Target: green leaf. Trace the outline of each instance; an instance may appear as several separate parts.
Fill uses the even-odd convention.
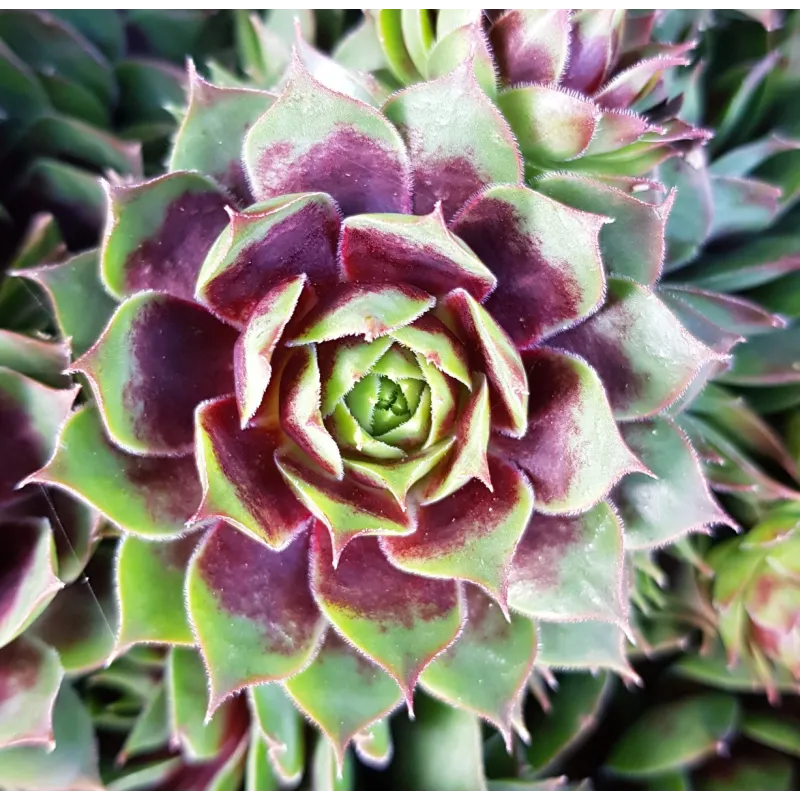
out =
[[[245,791],[274,791],[278,789],[278,783],[268,757],[267,744],[256,722],[252,722],[251,727],[250,740],[245,771]]]
[[[396,683],[379,667],[351,647],[333,631],[329,630],[318,653],[307,668],[286,681],[285,689],[297,704],[321,729],[333,746],[339,766],[343,765],[348,744],[373,723],[389,714],[402,700],[402,693]]]
[[[47,519],[6,522],[3,527],[2,553],[3,557],[5,584],[0,590],[0,647],[5,646],[30,625],[64,585],[55,574],[55,547],[51,527]]]
[[[120,615],[120,626],[117,638],[116,650],[120,651],[138,643],[158,643],[168,645],[193,645],[194,641],[184,606],[183,589],[186,567],[199,538],[197,534],[190,534],[180,539],[165,542],[128,536],[120,541],[116,565],[116,582]],[[148,585],[148,591],[141,591],[144,584]]]
[[[800,338],[795,328],[776,331],[756,337],[739,345],[734,352],[732,366],[717,378],[720,382],[735,386],[770,386],[796,383],[800,382]]]
[[[794,719],[776,714],[766,714],[754,712],[747,712],[744,716],[741,723],[741,733],[751,739],[774,749],[792,756],[800,756],[800,731]]]
[[[406,46],[402,24],[402,11],[398,9],[381,9],[377,12],[376,21],[377,32],[390,69],[396,78],[403,84],[415,83],[420,80],[421,76]]]
[[[548,711],[543,711],[537,706],[530,726],[533,733],[532,740],[525,750],[527,761],[537,773],[555,771],[572,750],[588,737],[600,722],[600,715],[615,682],[610,672],[604,671],[597,675],[581,672],[563,672],[558,674],[558,688],[551,700],[552,708]]]
[[[90,717],[74,689],[66,683],[61,687],[53,709],[53,731],[55,743],[55,749],[33,745],[24,745],[0,751],[0,787],[6,790],[97,790],[102,788],[98,770],[98,754]]]
[[[166,672],[167,695],[172,735],[180,742],[189,760],[208,760],[219,754],[224,746],[228,732],[227,728],[234,704],[230,703],[218,709],[211,719],[206,719],[207,680],[202,660],[195,650],[184,648],[171,648],[168,654]]]
[[[31,633],[57,650],[66,674],[82,674],[96,669],[105,664],[113,652],[119,623],[119,617],[113,585],[113,553],[110,545],[97,550],[85,571],[83,578],[64,588],[54,599],[30,628]]]
[[[337,764],[335,750],[325,737],[321,736],[316,739],[311,765],[311,785],[314,791],[352,791],[354,787],[354,766],[352,756],[349,752],[345,754],[344,764]]]
[[[372,767],[382,768],[388,765],[391,761],[393,753],[393,745],[389,718],[387,717],[372,724],[361,733],[356,736],[354,741],[356,752],[361,761]]]
[[[20,373],[41,383],[58,388],[69,386],[69,380],[62,375],[69,363],[69,349],[64,343],[24,336],[7,330],[0,330],[0,367]]]
[[[646,422],[631,422],[621,426],[623,439],[653,475],[638,474],[625,476],[611,494],[624,522],[625,550],[649,549],[662,546],[693,532],[706,532],[711,524],[727,524],[728,518],[719,507],[710,492],[697,456],[685,435],[675,424],[663,417]]]
[[[63,337],[69,339],[73,359],[82,356],[95,342],[105,327],[116,305],[113,299],[107,295],[99,279],[99,263],[97,251],[92,250],[76,255],[60,264],[23,270],[17,273],[20,277],[32,279],[43,287],[52,304],[59,331]]]
[[[209,713],[213,712],[230,695],[249,685],[287,678],[304,668],[312,656],[321,637],[324,625],[307,584],[308,542],[306,535],[301,535],[278,552],[221,522],[211,528],[191,559],[186,582],[186,600],[193,630],[209,674]]]
[[[250,195],[241,160],[242,147],[246,134],[254,124],[275,101],[274,95],[252,89],[223,88],[204,81],[191,64],[189,68],[189,107],[175,138],[168,166],[170,171],[195,170],[210,176],[231,190],[241,201],[247,201]]]
[[[420,682],[423,688],[446,703],[483,717],[499,728],[510,751],[512,743],[512,718],[519,695],[523,692],[536,655],[536,631],[533,621],[513,614],[509,620],[499,606],[476,587],[466,586],[465,591],[467,614],[463,631],[455,643],[431,663],[421,675]]]
[[[268,757],[271,764],[283,786],[295,786],[301,779],[303,774],[305,754],[304,720],[280,683],[267,683],[250,687],[248,691],[251,708],[255,716],[261,736],[266,744]]]
[[[644,713],[623,735],[616,743],[606,764],[607,768],[617,775],[632,778],[651,777],[696,765],[714,754],[736,730],[739,712],[736,698],[727,695],[708,693],[652,708]]]
[[[757,758],[751,757],[737,757],[729,761],[717,761],[701,772],[696,781],[697,789],[703,791],[790,791],[793,787],[794,768],[791,761],[776,754],[760,753]]]
[[[477,716],[436,701],[421,693],[417,699],[416,717],[413,722],[401,718],[397,720],[394,756],[391,767],[391,785],[399,790],[452,791],[481,791],[486,789],[483,762],[480,722]]]
[[[558,669],[582,670],[611,669],[630,682],[639,683],[639,679],[628,663],[625,653],[624,635],[621,629],[615,625],[603,622],[590,621],[586,622],[557,623],[543,622],[539,624],[539,648],[537,664]]]
[[[173,458],[137,457],[118,449],[108,440],[99,414],[93,405],[87,403],[73,414],[62,427],[57,448],[50,462],[32,477],[30,481],[58,486],[76,495],[100,511],[123,530],[146,536],[172,535],[182,532],[187,522],[197,509],[201,498],[201,490],[193,457]]]
[[[130,757],[157,750],[168,744],[170,729],[170,724],[165,686],[162,682],[152,694],[136,720],[127,737],[118,757],[121,763],[127,761]]]
[[[447,74],[436,80],[415,85],[390,97],[382,111],[401,132],[408,148],[414,180],[414,212],[418,215],[429,214],[440,201],[444,217],[449,220],[475,192],[494,182],[519,183],[523,176],[522,164],[511,129],[481,88],[471,64],[460,62],[447,69]],[[457,108],[459,123],[447,125],[439,124],[443,107]]]
[[[28,745],[50,746],[54,744],[52,715],[53,707],[64,673],[60,663],[57,651],[34,639],[21,637],[0,649],[0,749],[11,746]],[[2,772],[0,768],[0,785],[2,782]]]
[[[516,550],[509,575],[509,604],[513,610],[531,617],[552,622],[572,622],[593,619],[627,627],[627,596],[624,590],[623,563],[623,528],[613,508],[607,503],[601,502],[583,514],[572,516],[554,516],[535,514],[530,520]]]

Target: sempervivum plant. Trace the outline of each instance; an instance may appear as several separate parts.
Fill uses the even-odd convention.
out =
[[[630,176],[643,174],[692,141],[708,139],[709,132],[687,125],[675,116],[682,99],[666,92],[663,75],[684,63],[695,42],[688,41],[672,45],[656,41],[652,35],[656,12],[636,14],[620,10],[570,10],[512,9],[508,11],[385,9],[366,13],[362,24],[341,42],[335,54],[339,60],[355,66],[363,64],[364,53],[371,54],[370,69],[385,68],[402,86],[448,74],[463,58],[472,55],[478,80],[488,95],[495,99],[516,134],[529,174],[566,165],[570,169],[593,174]]]
[[[182,70],[167,59],[174,54],[170,47],[180,40],[181,46],[200,45],[202,20],[167,12],[132,12],[127,16],[112,10],[74,11],[3,10],[0,14],[0,163],[3,176],[0,200],[15,226],[14,235],[6,236],[7,247],[16,242],[32,217],[45,209],[57,217],[70,247],[86,247],[95,244],[104,215],[104,199],[95,177],[106,172],[138,176],[160,170],[169,137],[177,125],[167,106],[181,104],[184,94]],[[179,54],[176,62],[181,65],[185,55]],[[170,37],[160,36],[167,29]]]
[[[0,786],[22,788],[31,772],[30,754],[51,751],[58,726],[72,731],[74,748],[67,746],[49,760],[50,773],[36,775],[36,788],[96,788],[99,782],[89,720],[71,686],[62,683],[66,665],[55,647],[43,641],[36,629],[49,612],[61,590],[71,593],[93,551],[100,531],[99,513],[60,490],[38,486],[19,487],[19,483],[36,465],[43,466],[53,453],[60,427],[70,412],[77,391],[62,374],[70,362],[68,344],[28,333],[31,316],[24,303],[16,304],[12,295],[3,295],[1,305],[3,327],[0,331],[0,437],[3,455],[0,470]],[[51,219],[39,219],[12,263],[17,267],[28,266],[40,257],[52,254],[56,243]],[[79,630],[71,630],[65,638],[82,636]],[[86,748],[78,758],[76,749]]]
[[[687,331],[653,291],[661,272],[668,205],[630,196],[630,180],[612,186],[565,174],[546,175],[527,188],[514,136],[478,83],[470,60],[435,81],[421,82],[391,97],[380,110],[321,85],[296,58],[280,97],[253,90],[214,87],[194,75],[190,105],[174,146],[170,173],[145,183],[108,185],[109,216],[99,259],[102,284],[81,271],[83,295],[53,292],[65,336],[76,309],[111,296],[119,303],[97,342],[71,366],[91,383],[93,397],[64,424],[55,456],[28,480],[63,487],[96,507],[123,531],[115,563],[116,637],[107,657],[143,642],[172,645],[165,680],[172,739],[188,760],[241,757],[246,727],[241,692],[290,709],[286,694],[326,733],[340,762],[348,745],[386,717],[404,698],[411,709],[415,687],[495,724],[509,742],[518,698],[534,663],[575,668],[610,667],[631,676],[622,648],[628,608],[623,562],[625,550],[648,550],[725,519],[707,490],[695,454],[667,410],[716,354]],[[45,276],[52,285],[69,286],[75,260]]]
[[[738,293],[738,329],[731,314],[711,318],[692,329],[712,346],[731,349],[731,367],[715,375],[717,385],[708,388],[689,409],[688,432],[708,457],[708,474],[716,488],[734,496],[737,514],[748,524],[755,524],[761,509],[776,502],[799,499],[797,466],[774,430],[785,429],[785,412],[800,402],[797,331],[800,242],[795,232],[800,171],[799,127],[790,98],[797,93],[797,19],[790,15],[782,29],[767,33],[758,22],[720,16],[704,36],[698,60],[682,77],[687,98],[684,111],[693,122],[715,129],[716,136],[706,149],[696,149],[659,166],[659,179],[677,188],[677,198],[667,229],[666,283],[672,286],[666,299],[691,328],[691,316],[710,307],[717,292]],[[753,303],[761,303],[771,314],[759,313]],[[747,342],[736,342],[736,336],[746,336]],[[780,20],[768,19],[772,29]],[[669,13],[663,24],[675,21]]]

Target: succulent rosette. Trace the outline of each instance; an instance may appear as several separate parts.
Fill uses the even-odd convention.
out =
[[[339,44],[334,56],[345,64],[387,72],[402,86],[443,76],[466,57],[473,56],[477,78],[485,92],[496,101],[516,135],[529,174],[564,166],[581,172],[604,175],[641,175],[695,140],[705,141],[711,133],[691,126],[676,117],[682,98],[667,93],[663,79],[665,74],[686,63],[694,41],[666,44],[652,37],[657,12],[637,14],[620,10],[574,10],[511,9],[506,11],[385,9],[365,13],[364,22]]]
[[[54,458],[28,480],[64,488],[94,506],[123,531],[115,563],[116,635],[106,659],[142,642],[172,645],[165,680],[173,737],[192,758],[213,758],[244,733],[240,693],[303,710],[327,735],[340,762],[349,741],[365,736],[419,686],[437,698],[493,722],[510,742],[518,701],[533,665],[614,669],[632,675],[623,653],[628,609],[624,552],[649,550],[726,519],[705,485],[696,455],[668,411],[705,365],[720,356],[688,332],[657,295],[670,202],[644,201],[628,179],[610,185],[564,173],[548,174],[526,187],[516,139],[466,61],[436,80],[419,83],[390,97],[380,109],[323,85],[295,58],[282,94],[212,86],[193,74],[189,107],[174,144],[170,173],[145,183],[107,185],[109,214],[102,248],[37,275],[50,289],[66,336],[111,297],[119,303],[96,341],[70,367],[88,379],[93,397],[63,425]],[[281,738],[261,729],[259,747]],[[82,296],[68,293],[80,275]]]
[[[777,513],[766,519],[745,535],[719,544],[710,551],[708,559],[714,570],[713,601],[719,615],[719,630],[732,662],[742,659],[757,670],[773,700],[778,698],[773,664],[782,667],[794,676],[795,681],[800,680],[800,554],[797,513],[787,509],[785,513]]]

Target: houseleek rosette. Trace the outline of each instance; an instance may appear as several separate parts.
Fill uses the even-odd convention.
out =
[[[720,357],[690,334],[654,293],[664,255],[664,230],[672,198],[653,203],[641,196],[641,182],[621,179],[608,183],[561,173],[544,175],[528,188],[515,136],[477,81],[471,59],[435,81],[418,83],[376,107],[323,86],[296,57],[281,95],[211,85],[193,75],[189,108],[174,145],[169,174],[144,183],[107,186],[109,213],[101,251],[80,256],[84,308],[110,295],[119,303],[98,340],[71,366],[91,383],[93,399],[68,418],[53,459],[29,480],[63,487],[95,506],[123,531],[114,568],[118,626],[109,658],[142,641],[174,646],[165,672],[173,738],[192,759],[244,758],[241,689],[257,704],[278,704],[271,720],[286,719],[287,694],[328,736],[340,760],[349,741],[361,742],[418,684],[441,700],[491,720],[509,740],[517,703],[534,662],[572,668],[608,667],[632,675],[623,655],[629,603],[623,569],[624,551],[654,548],[725,519],[708,492],[694,452],[668,412],[705,364]],[[51,290],[66,336],[75,301],[58,278],[77,273],[76,260],[37,275]],[[256,733],[257,747],[280,747],[283,733],[264,725]],[[101,283],[82,268],[98,263]],[[212,723],[202,725],[206,700]]]

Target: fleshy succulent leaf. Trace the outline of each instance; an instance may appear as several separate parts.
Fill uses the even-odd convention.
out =
[[[656,776],[680,768],[690,767],[714,754],[719,746],[735,731],[738,715],[738,704],[735,696],[711,693],[707,693],[650,709],[635,722],[615,745],[605,766],[615,774],[636,778]]]
[[[0,649],[0,748],[22,745],[35,745],[50,746],[54,743],[53,724],[53,708],[64,673],[59,660],[57,651],[31,638],[21,637]]]
[[[336,255],[340,221],[340,214],[332,198],[322,192],[281,196],[252,206],[240,212],[231,212],[231,220],[208,253],[198,276],[196,297],[216,314],[238,327],[244,327],[252,318],[262,300],[282,282],[305,274],[310,285],[323,290],[338,279]]]
[[[172,744],[182,746],[185,755],[190,762],[210,760],[221,753],[231,732],[233,718],[241,713],[241,706],[234,700],[220,707],[211,718],[206,718],[207,698],[207,678],[200,655],[193,649],[176,647],[170,649],[167,656],[165,680],[170,721]]]
[[[355,749],[360,760],[370,766],[381,769],[390,763],[393,753],[393,744],[391,734],[389,718],[385,718],[372,724],[354,738]]]
[[[533,504],[533,493],[526,479],[514,467],[491,455],[488,463],[494,491],[490,491],[475,479],[453,494],[435,503],[423,506],[418,510],[416,531],[408,536],[383,540],[382,547],[389,560],[400,569],[432,578],[450,578],[468,581],[479,585],[507,612],[507,592],[508,574],[517,544],[531,515]]]
[[[40,383],[57,388],[63,388],[69,385],[69,381],[64,377],[63,372],[67,368],[69,359],[69,346],[65,343],[46,340],[23,335],[9,330],[0,330],[0,367],[22,374]]]
[[[402,701],[402,693],[397,684],[379,667],[345,642],[334,631],[329,629],[319,652],[307,668],[286,681],[286,691],[320,728],[330,741],[336,753],[338,763],[342,765],[348,743],[372,724],[392,711]]]
[[[800,383],[800,345],[796,329],[785,329],[754,337],[736,348],[731,367],[718,377],[721,382],[735,386],[769,386]]]
[[[538,627],[539,633],[539,649],[536,663],[544,666],[571,670],[602,669],[609,669],[619,674],[628,681],[638,683],[639,679],[628,663],[625,652],[624,635],[619,626],[597,621],[562,623],[541,622]]]
[[[277,466],[297,497],[329,531],[329,540],[333,549],[332,564],[336,563],[345,547],[354,537],[403,535],[409,533],[414,527],[413,517],[401,507],[388,491],[370,488],[347,476],[339,481],[310,467],[307,462],[290,452],[280,452],[277,458]]]
[[[183,601],[184,578],[189,559],[199,540],[199,534],[190,534],[179,539],[164,542],[129,536],[123,537],[119,546],[116,565],[116,582],[120,621],[116,647],[118,653],[137,643],[157,643],[171,646],[178,645],[193,646],[194,642]]]
[[[535,183],[536,190],[558,201],[584,211],[613,218],[615,222],[603,226],[600,232],[600,245],[603,262],[609,273],[624,276],[648,285],[654,283],[660,275],[665,253],[664,232],[673,197],[668,198],[659,205],[641,200],[617,187],[579,176],[558,173],[544,176]],[[648,188],[647,182],[639,182],[640,187]]]
[[[251,686],[248,691],[251,709],[261,735],[266,744],[268,758],[282,785],[293,786],[299,782],[302,776],[304,763],[305,745],[302,717],[286,692],[282,684],[274,682]]]
[[[574,516],[547,516],[537,513],[531,518],[517,548],[510,570],[508,596],[511,608],[521,614],[556,623],[595,620],[626,626],[627,611],[624,596],[623,555],[623,535],[621,523],[610,504],[602,502],[582,514]]]
[[[323,342],[359,335],[370,341],[393,331],[416,320],[433,307],[436,300],[425,292],[406,284],[387,285],[363,283],[345,284],[332,292],[303,319],[289,344],[293,346]]]
[[[568,10],[511,9],[502,14],[493,24],[489,34],[493,52],[504,84],[511,85],[530,82],[543,83],[557,83],[569,61],[570,41],[570,16]]]
[[[585,358],[597,371],[606,389],[611,406],[617,419],[629,420],[651,416],[665,409],[685,391],[701,367],[719,356],[688,333],[670,311],[649,289],[625,279],[615,278],[609,281],[609,297],[602,310],[579,327],[558,335],[549,344]]]
[[[56,745],[52,749],[38,744],[22,745],[0,750],[0,773],[4,790],[98,790],[102,788],[98,770],[98,751],[91,718],[75,690],[68,683],[62,683],[53,708],[53,739]]]
[[[57,265],[31,268],[15,273],[22,277],[34,280],[44,288],[52,304],[59,331],[69,342],[73,358],[84,354],[97,339],[105,327],[114,310],[114,301],[106,292],[99,279],[98,251],[93,250],[76,255]]]
[[[316,464],[328,473],[339,479],[344,475],[342,457],[336,442],[324,426],[320,409],[321,389],[320,373],[315,348],[311,346],[297,349],[292,355],[283,372],[281,382],[280,415],[283,430]]]
[[[517,137],[522,152],[526,159],[542,168],[577,159],[586,152],[595,133],[601,116],[600,108],[588,99],[551,85],[530,84],[505,90],[498,96],[498,104]]]
[[[715,502],[706,485],[698,458],[685,436],[675,424],[663,417],[648,421],[628,423],[622,426],[622,434],[627,444],[653,475],[626,475],[615,489],[612,496],[624,521],[625,549],[649,549],[662,546],[691,532],[706,531],[708,526],[717,523],[725,523],[729,520]]]
[[[626,446],[613,419],[600,379],[595,371],[583,361],[568,354],[545,348],[526,352],[524,359],[531,391],[528,407],[528,432],[520,441],[494,436],[492,447],[522,468],[531,479],[535,494],[535,509],[550,514],[573,514],[593,507],[624,474],[642,469],[640,463]]]
[[[118,308],[96,345],[73,365],[72,369],[82,371],[91,381],[110,439],[127,451],[148,455],[176,455],[191,452],[193,439],[193,415],[195,406],[206,399],[233,392],[232,353],[236,336],[235,330],[217,320],[201,307],[188,301],[157,292],[142,292],[124,301]]]
[[[82,579],[62,589],[29,629],[32,634],[58,651],[61,663],[68,674],[81,674],[97,669],[107,662],[114,649],[119,620],[119,615],[114,595],[113,580],[113,551],[108,547],[98,549],[88,566]]]
[[[53,389],[6,367],[0,367],[0,438],[3,442],[4,454],[0,471],[0,504],[8,502],[20,481],[32,472],[42,467],[54,449],[60,426],[71,408],[77,389]]]
[[[344,274],[350,281],[378,281],[384,283],[406,282],[439,296],[455,288],[464,288],[480,301],[484,300],[497,284],[494,276],[464,244],[447,229],[440,207],[425,216],[375,214],[352,217],[344,222],[340,252]]]
[[[368,105],[332,91],[313,79],[296,57],[291,65],[286,89],[276,102],[255,124],[245,138],[244,161],[250,185],[257,200],[292,192],[325,191],[332,195],[346,215],[367,212],[408,212],[410,208],[410,179],[407,155],[401,138],[384,117]],[[299,118],[306,120],[300,136],[296,122]]]
[[[237,198],[246,204],[250,199],[250,192],[241,162],[242,145],[247,132],[273,103],[276,97],[270,93],[251,89],[219,87],[205,81],[189,63],[189,106],[174,141],[169,163],[169,171],[196,170],[213,178],[222,185],[228,187]]]
[[[433,79],[445,76],[471,62],[471,66],[476,83],[488,97],[495,99],[497,87],[497,77],[488,41],[479,18],[471,21],[452,30],[438,40],[429,55],[427,64],[428,78]]]
[[[2,554],[4,580],[0,592],[0,647],[11,641],[24,630],[42,609],[48,604],[63,585],[56,575],[55,550],[51,527],[46,519],[10,521],[3,525]]]
[[[144,290],[163,291],[177,297],[192,300],[197,277],[208,249],[228,222],[227,198],[214,182],[194,172],[175,172],[141,184],[108,186],[109,214],[101,257],[101,268],[104,284],[112,295],[120,299]]]
[[[62,428],[57,448],[50,462],[30,477],[29,481],[57,486],[79,497],[101,512],[122,529],[144,536],[177,534],[182,530],[200,502],[201,490],[193,457],[139,457],[120,450],[109,441],[98,412],[93,405],[87,404],[72,414]]]
[[[475,587],[468,586],[465,590],[466,619],[463,631],[456,642],[427,666],[420,679],[420,683],[427,691],[454,706],[484,717],[500,729],[510,750],[512,740],[512,712],[518,696],[525,686],[536,656],[536,631],[534,621],[515,615],[508,621],[498,605]]]
[[[528,347],[539,339],[578,322],[594,310],[603,297],[605,283],[598,236],[602,237],[605,218],[579,211],[524,187],[503,186],[488,188],[474,198],[457,214],[452,223],[452,230],[464,240],[497,277],[498,286],[485,303],[486,309],[520,348]]]
[[[342,636],[386,670],[402,689],[410,709],[412,704],[412,692],[420,673],[429,662],[455,639],[462,626],[462,603],[458,586],[454,581],[433,580],[401,572],[391,565],[381,551],[377,540],[371,537],[363,537],[352,542],[342,556],[335,570],[332,563],[333,555],[328,534],[322,525],[317,524],[313,536],[311,568],[311,579],[314,596],[325,614]]]
[[[463,290],[457,289],[447,295],[442,304],[446,314],[451,314],[463,334],[462,338],[472,350],[475,357],[488,380],[492,409],[492,428],[514,437],[524,436],[526,429],[526,407],[528,399],[528,380],[520,355],[509,336],[474,298]]]
[[[423,503],[434,504],[455,492],[474,478],[481,482],[492,492],[492,482],[487,457],[488,444],[490,435],[491,411],[488,384],[484,375],[476,373],[473,379],[474,390],[465,403],[455,429],[456,440],[448,455],[426,485]]]
[[[307,585],[308,537],[299,536],[279,553],[221,522],[209,531],[192,560],[187,577],[187,602],[192,623],[209,675],[209,712],[213,713],[228,696],[246,686],[285,678],[304,668],[315,649],[323,629],[323,622]]]
[[[276,347],[296,308],[306,282],[305,274],[282,281],[265,294],[253,311],[245,329],[239,337],[234,348],[234,375],[237,403],[243,427],[251,420],[260,407],[273,374],[272,359]]]
[[[414,179],[414,210],[416,214],[429,214],[440,201],[444,217],[448,219],[478,190],[493,182],[519,183],[523,177],[521,161],[513,135],[506,122],[478,85],[472,65],[467,61],[452,72],[437,80],[416,85],[392,96],[382,110],[401,132],[408,146]],[[443,126],[438,123],[444,104],[458,111],[458,120]]]

